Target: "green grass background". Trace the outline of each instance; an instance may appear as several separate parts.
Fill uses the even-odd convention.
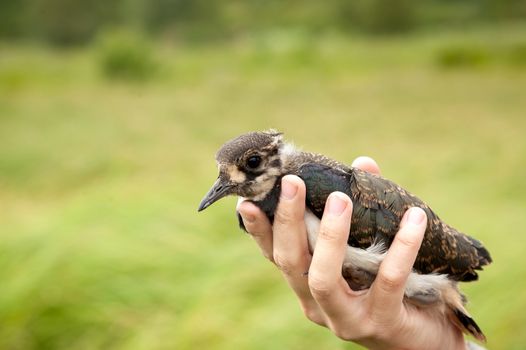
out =
[[[56,51],[29,45],[0,45],[0,349],[356,349],[305,319],[295,298],[275,268],[263,258],[252,240],[236,228],[233,197],[197,214],[196,206],[215,178],[214,152],[224,141],[246,131],[277,128],[298,145],[349,163],[360,154],[374,157],[385,175],[427,201],[446,222],[484,241],[495,261],[482,274],[479,282],[461,286],[470,298],[469,309],[487,335],[489,349],[523,349],[526,343],[526,270],[524,229],[526,222],[526,68],[508,63],[507,48],[525,43],[526,27],[518,25],[501,28],[481,28],[460,33],[425,33],[403,38],[369,40],[328,36],[315,41],[278,32],[259,40],[204,47],[156,46],[157,75],[145,82],[108,81],[100,74],[96,48]],[[436,65],[436,52],[447,45],[486,47],[491,59],[482,65],[445,69]]]

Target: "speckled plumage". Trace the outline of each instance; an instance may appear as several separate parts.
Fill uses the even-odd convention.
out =
[[[400,222],[405,211],[411,207],[420,207],[427,213],[428,223],[424,239],[414,266],[415,271],[425,274],[434,273],[447,274],[451,279],[459,281],[469,281],[476,280],[478,276],[475,270],[479,270],[492,261],[488,252],[479,241],[460,232],[443,222],[431,209],[428,205],[418,198],[394,183],[377,175],[371,174],[355,168],[339,169],[317,162],[308,162],[299,167],[298,175],[305,181],[307,188],[307,205],[317,216],[321,218],[326,200],[329,194],[336,190],[346,193],[353,200],[353,213],[348,243],[353,246],[363,248],[369,247],[374,241],[380,241],[389,246],[398,230]]]
[[[230,194],[238,195],[253,201],[273,221],[281,190],[281,176],[293,174],[302,178],[306,186],[306,206],[315,220],[321,219],[327,198],[333,191],[340,191],[347,194],[353,202],[353,212],[348,244],[349,259],[342,268],[342,274],[353,290],[368,288],[373,282],[383,255],[369,250],[373,245],[389,247],[397,232],[404,213],[411,207],[420,207],[425,211],[428,221],[424,239],[406,286],[406,300],[419,308],[432,306],[461,329],[481,340],[486,339],[480,329],[464,308],[466,299],[458,290],[456,281],[472,281],[478,278],[477,271],[491,262],[491,256],[479,241],[460,232],[445,223],[421,200],[396,184],[380,176],[350,167],[319,154],[298,151],[290,144],[284,143],[280,132],[272,131],[247,133],[225,143],[216,155],[220,173],[217,181],[201,203],[198,210],[203,210],[219,199]],[[254,166],[254,157],[258,158],[257,166]],[[309,234],[309,244],[314,240]],[[239,219],[240,225],[244,229],[243,222]]]

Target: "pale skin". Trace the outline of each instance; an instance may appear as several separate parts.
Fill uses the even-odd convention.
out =
[[[298,176],[288,175],[282,178],[282,191],[273,226],[257,206],[247,201],[240,200],[237,209],[243,219],[246,228],[260,248],[264,256],[277,266],[296,295],[307,318],[315,323],[328,328],[339,338],[357,343],[370,349],[430,349],[466,349],[466,344],[462,333],[447,320],[436,318],[425,312],[403,303],[404,287],[423,239],[427,217],[420,208],[411,208],[404,215],[399,230],[380,267],[378,275],[370,289],[358,292],[351,290],[341,275],[341,271],[350,225],[353,206],[349,196],[336,191],[329,196],[323,217],[316,246],[312,255],[308,249],[306,229],[304,222],[305,200],[305,185]],[[351,166],[379,175],[380,171],[375,161],[367,157],[358,157]]]

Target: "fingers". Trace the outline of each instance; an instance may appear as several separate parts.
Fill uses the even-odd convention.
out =
[[[281,195],[275,217],[274,222],[274,238],[273,242],[274,248],[274,261],[283,273],[288,282],[294,290],[303,304],[309,298],[311,299],[305,274],[308,271],[311,258],[308,249],[306,230],[304,221],[305,207],[305,186],[303,182],[298,176],[288,175],[282,178],[282,186]]]
[[[264,255],[274,262],[280,269],[291,287],[297,295],[305,315],[312,321],[321,325],[326,325],[325,316],[310,294],[306,272],[310,264],[311,257],[309,252],[304,221],[305,201],[305,185],[298,176],[285,176],[282,180],[282,193],[275,215],[273,228],[264,214],[251,202],[239,200],[237,209],[242,217],[245,227],[254,238],[260,247]]]
[[[360,156],[354,160],[351,166],[377,175],[380,175],[380,169],[378,165],[372,158],[365,156]]]
[[[272,227],[266,216],[259,208],[252,203],[241,198],[239,198],[237,206],[237,210],[241,216],[246,229],[253,237],[260,248],[264,256],[273,262],[273,242]],[[372,158],[363,156],[357,158],[352,164],[352,166],[372,173],[379,174],[380,172],[378,165]],[[293,180],[292,180],[295,187],[299,184]],[[300,204],[302,209],[304,207],[304,201]],[[304,188],[303,182],[300,186]],[[290,206],[286,206],[286,208],[290,208]],[[290,178],[286,176],[285,178]]]
[[[273,244],[272,227],[266,215],[254,204],[241,198],[239,198],[236,209],[243,219],[244,226],[254,239],[260,248],[264,256],[271,261],[273,261]]]
[[[406,212],[401,222],[401,226],[392,243],[383,262],[381,263],[378,275],[370,290],[371,314],[378,321],[383,320],[387,322],[386,318],[397,317],[402,309],[402,303],[407,279],[410,274],[425,233],[427,221],[427,217],[424,211],[419,208],[413,207]]]
[[[348,296],[347,292],[350,290],[343,278],[341,271],[346,250],[348,237],[350,229],[352,210],[352,202],[348,196],[340,192],[334,192],[328,198],[321,224],[309,272],[309,286],[313,296],[328,317],[333,322],[345,318],[348,308]]]

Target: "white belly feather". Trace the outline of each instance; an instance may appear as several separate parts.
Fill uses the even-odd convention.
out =
[[[380,265],[386,254],[386,249],[382,243],[376,243],[365,249],[348,246],[344,259],[344,266],[348,265],[354,269],[363,270],[375,276],[376,276]],[[441,292],[448,288],[451,288],[451,283],[444,274],[420,274],[412,272],[407,281],[405,288],[405,295],[410,298],[416,295],[426,295],[433,294],[440,299]],[[315,247],[320,225],[320,220],[310,211],[306,209],[305,216],[305,222],[308,236],[309,248],[312,253]]]

